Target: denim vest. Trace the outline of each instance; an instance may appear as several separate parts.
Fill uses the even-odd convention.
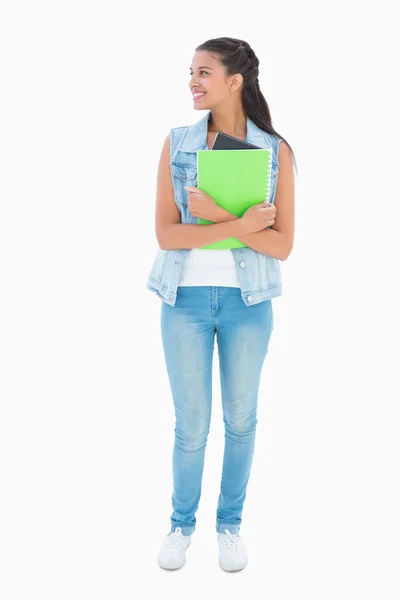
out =
[[[207,150],[208,121],[211,115],[209,110],[208,113],[193,125],[173,128],[170,131],[170,168],[174,191],[174,197],[181,216],[181,223],[198,224],[198,218],[191,215],[188,206],[188,192],[184,190],[184,186],[197,186],[197,150]],[[246,247],[231,249],[235,263],[243,301],[248,306],[282,295],[281,271],[279,260]],[[191,249],[162,250],[158,249],[145,286],[157,294],[161,299],[172,306],[175,305],[183,260]],[[272,148],[272,171],[269,202],[274,203],[278,172],[278,154],[280,139],[262,130],[247,117],[247,134],[246,141],[262,148]]]

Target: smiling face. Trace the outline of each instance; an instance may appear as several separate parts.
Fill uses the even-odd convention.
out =
[[[204,93],[198,96],[193,96],[193,107],[200,110],[211,109],[218,104],[224,103],[224,101],[231,100],[233,93],[240,93],[239,89],[241,84],[241,75],[233,75],[227,79],[225,68],[218,60],[216,55],[207,51],[201,51],[194,54],[191,65],[189,75],[190,75],[189,88],[192,93]]]

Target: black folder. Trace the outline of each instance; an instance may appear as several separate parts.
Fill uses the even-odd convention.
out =
[[[254,145],[243,141],[238,138],[233,137],[228,135],[221,132],[217,132],[213,145],[211,149],[214,150],[223,150],[246,149],[260,149],[260,147]]]

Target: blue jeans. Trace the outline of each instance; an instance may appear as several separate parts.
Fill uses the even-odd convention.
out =
[[[196,512],[200,501],[205,452],[211,417],[212,397],[212,365],[215,333],[217,338],[225,441],[221,484],[216,516],[216,531],[222,533],[227,529],[232,533],[238,532],[242,521],[242,511],[249,479],[255,443],[258,393],[261,372],[273,328],[273,313],[271,299],[251,306],[246,306],[241,297],[240,288],[208,286],[179,286],[175,307],[162,301],[161,316],[161,328],[165,359],[175,410],[175,437],[173,451],[173,480],[171,532],[181,526],[183,535],[190,535],[196,527]]]

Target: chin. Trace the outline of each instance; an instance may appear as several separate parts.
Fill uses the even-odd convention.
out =
[[[210,106],[208,104],[204,103],[193,102],[193,108],[196,110],[209,110],[210,108]]]

